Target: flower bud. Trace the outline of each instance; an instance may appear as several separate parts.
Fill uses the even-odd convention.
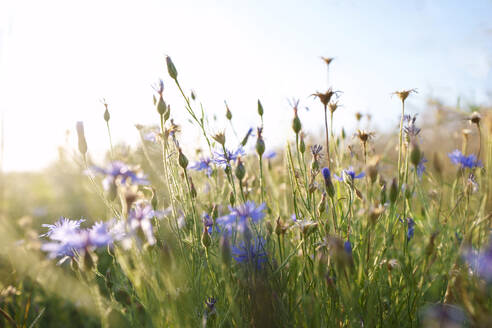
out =
[[[211,238],[206,227],[204,227],[203,232],[201,237],[201,241],[202,245],[204,248],[208,248],[210,246],[211,242]]]
[[[104,119],[107,123],[110,119],[110,114],[108,110],[108,109],[107,105],[104,113]]]
[[[276,220],[275,233],[279,236],[283,233],[283,229],[281,228],[283,227],[280,217],[280,215]]]
[[[233,192],[231,190],[229,197],[229,201],[232,207],[233,205],[234,207],[235,201],[235,196]]]
[[[261,116],[263,116],[264,112],[262,105],[259,99],[258,101],[258,114]]]
[[[326,194],[325,191],[322,195],[322,197],[318,205],[318,212],[320,216],[325,212],[326,208]]]
[[[263,157],[262,156],[265,150],[265,144],[263,139],[261,135],[262,134],[258,134],[258,136],[256,144],[256,150],[259,157]]]
[[[273,232],[273,226],[271,222],[269,221],[266,222],[266,226],[268,234],[269,235],[271,235]]]
[[[226,107],[226,117],[228,121],[229,119],[229,122],[232,118],[232,113],[229,108],[227,104],[228,103],[225,103]]]
[[[166,56],[166,62],[169,75],[172,79],[176,80],[178,74],[176,68],[171,59],[169,56]]]
[[[156,210],[158,205],[158,199],[156,194],[156,190],[152,187],[152,195],[151,204],[153,209]]]
[[[235,174],[239,181],[242,181],[245,175],[245,169],[244,165],[239,157],[238,158],[237,162],[238,162],[235,170]]]
[[[299,144],[299,150],[301,154],[305,154],[304,153],[306,149],[306,146],[304,141],[304,137],[303,134],[301,134]]]
[[[76,127],[78,138],[78,147],[81,154],[85,156],[85,155],[87,152],[87,145],[84,132],[84,127],[83,122],[79,121],[78,123],[77,121]]]
[[[322,169],[322,173],[325,183],[325,185],[326,191],[330,198],[333,198],[335,194],[335,191],[333,183],[332,183],[330,170],[326,167]]]
[[[390,187],[389,199],[390,199],[391,204],[393,204],[395,203],[398,196],[398,184],[396,178],[393,178],[392,183]]]
[[[161,94],[157,103],[157,111],[161,116],[164,115],[167,109],[167,106]]]
[[[297,114],[297,112],[295,112],[295,116],[292,122],[292,127],[294,132],[298,135],[302,128],[302,126],[301,122]]]
[[[416,167],[419,165],[421,158],[421,153],[419,148],[417,144],[416,143],[412,143],[410,156],[410,160],[412,164]]]
[[[183,153],[180,147],[178,150],[179,151],[178,160],[179,165],[184,169],[186,169],[189,163],[187,158]]]
[[[223,235],[220,240],[221,255],[222,261],[225,265],[229,266],[229,265],[231,261],[231,249],[228,237]]]
[[[192,177],[189,177],[190,185],[190,190],[191,196],[194,200],[197,196],[197,192],[194,184],[192,179],[190,178]]]

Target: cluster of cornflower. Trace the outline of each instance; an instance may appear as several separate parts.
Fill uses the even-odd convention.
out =
[[[149,183],[145,175],[142,174],[133,170],[127,165],[120,161],[115,161],[110,163],[108,167],[104,168],[93,166],[92,169],[97,173],[105,176],[103,180],[103,186],[105,190],[109,190],[114,187],[115,187],[117,183],[123,184],[128,183],[138,185],[146,185]]]
[[[468,156],[464,155],[461,151],[457,150],[455,150],[447,155],[449,156],[449,157],[452,163],[456,165],[460,165],[461,168],[468,168],[472,169],[482,167],[482,162],[479,160],[477,158],[474,154],[472,154]]]
[[[492,284],[492,233],[489,238],[489,242],[486,248],[481,251],[470,249],[465,252],[463,256],[466,262],[467,262],[472,273],[481,278],[485,280],[487,283]]]
[[[62,257],[62,261],[75,255],[80,254],[110,245],[115,241],[115,236],[111,230],[109,224],[104,222],[97,222],[90,228],[83,229],[79,226],[86,220],[71,220],[62,216],[58,221],[53,224],[43,224],[43,227],[47,227],[49,231],[42,235],[51,241],[44,243],[41,247],[42,250],[48,253],[49,258],[53,258]]]

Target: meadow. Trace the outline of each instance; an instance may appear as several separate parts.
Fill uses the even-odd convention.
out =
[[[490,108],[469,105],[449,106],[432,100],[422,115],[407,112],[405,104],[423,90],[395,90],[393,117],[399,117],[400,125],[390,132],[372,131],[370,117],[356,114],[357,130],[349,133],[337,119],[344,96],[334,87],[311,95],[319,101],[316,110],[323,125],[323,134],[303,129],[301,105],[293,99],[291,133],[282,149],[272,149],[264,140],[262,131],[275,128],[263,125],[264,108],[259,100],[251,115],[257,115],[258,126],[237,137],[223,126],[214,126],[194,94],[187,91],[170,57],[166,57],[167,83],[161,81],[154,88],[155,126],[136,126],[142,139],[137,147],[111,143],[111,107],[106,103],[100,117],[108,132],[108,150],[104,163],[93,161],[82,121],[73,126],[79,140],[74,149],[61,146],[59,160],[40,173],[5,173],[2,178],[0,230],[0,327],[492,327],[492,114]],[[202,149],[179,143],[182,132],[172,113],[176,110],[186,110],[197,131],[202,134]],[[182,94],[183,104],[166,104],[166,91],[172,89]],[[230,124],[234,126],[234,110],[227,107],[223,111]],[[331,59],[325,58],[319,69],[330,67]]]

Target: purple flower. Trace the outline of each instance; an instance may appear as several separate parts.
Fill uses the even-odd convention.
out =
[[[481,161],[477,159],[477,157],[473,154],[466,156],[459,151],[460,150],[455,150],[447,155],[449,156],[449,157],[452,163],[456,165],[461,165],[462,168],[470,168],[470,169],[478,167],[482,167],[482,165]]]
[[[267,259],[267,255],[265,251],[265,239],[261,238],[256,238],[252,241],[246,242],[241,242],[237,247],[233,245],[232,250],[233,257],[236,261],[240,263],[251,264],[255,265],[256,268],[260,269],[262,265]]]
[[[265,203],[260,204],[257,208],[255,203],[251,201],[247,201],[247,202],[238,206],[234,207],[229,206],[230,214],[221,217],[217,219],[217,223],[225,227],[225,229],[230,230],[236,227],[239,231],[243,231],[246,226],[248,217],[251,218],[252,222],[256,223],[263,219],[265,215],[264,210],[266,207]]]
[[[211,166],[210,167],[211,161],[211,159],[209,158],[202,158],[198,161],[197,161],[192,165],[189,168],[193,170],[198,171],[206,170],[206,173],[208,177],[210,177],[212,173],[213,170]]]
[[[424,173],[426,169],[425,167],[425,163],[428,162],[426,158],[423,155],[420,161],[417,166],[417,174],[419,178],[422,178],[423,174]]]
[[[80,229],[80,223],[85,220],[76,221],[67,219],[63,217],[53,225],[44,224],[43,227],[48,227],[49,231],[41,236],[48,237],[51,241],[43,244],[41,247],[42,250],[48,252],[50,258],[62,257],[64,256],[73,257],[75,254],[91,250],[113,244],[113,236],[109,230],[108,225],[102,222],[98,222],[88,229]]]
[[[342,169],[341,176],[334,174],[335,179],[337,179],[339,181],[345,182],[351,184],[352,184],[355,179],[359,179],[364,177],[365,175],[364,171],[357,175],[353,169],[352,167],[347,168],[349,169],[343,170]]]
[[[246,154],[242,147],[239,147],[236,151],[231,151],[226,149],[225,153],[222,151],[214,152],[214,156],[212,160],[215,164],[224,168],[225,168],[231,165],[230,163],[236,161],[238,157],[238,156],[242,156]]]
[[[105,190],[109,190],[113,184],[117,181],[123,184],[128,181],[133,184],[146,185],[149,183],[146,177],[131,170],[127,165],[122,162],[118,161],[114,161],[106,168],[102,168],[95,166],[91,168],[96,171],[96,172],[105,176],[103,183]]]
[[[464,255],[464,258],[468,264],[472,272],[482,278],[489,283],[492,283],[492,234],[489,238],[489,243],[486,248],[481,251],[477,251],[472,249],[468,250]]]
[[[157,143],[159,139],[160,133],[156,130],[152,130],[145,134],[143,138],[148,141],[155,143]]]
[[[275,151],[271,150],[269,151],[268,151],[263,154],[263,158],[267,159],[271,159],[275,157],[276,157],[277,153]]]
[[[349,255],[352,255],[352,246],[349,240],[348,240],[344,242],[344,248],[345,252]]]
[[[149,245],[155,244],[156,240],[153,231],[152,218],[161,218],[167,214],[166,212],[156,211],[146,202],[142,201],[136,203],[134,208],[129,211],[128,218],[128,224],[130,231],[132,234],[136,232],[140,229],[146,238]]]
[[[205,227],[206,228],[207,228],[209,234],[212,234],[213,230],[214,224],[213,220],[208,213],[204,213],[202,217],[203,223]],[[221,232],[219,227],[216,224],[215,226],[215,230],[219,233]]]
[[[410,241],[414,235],[415,225],[415,221],[411,218],[407,218],[407,241]]]

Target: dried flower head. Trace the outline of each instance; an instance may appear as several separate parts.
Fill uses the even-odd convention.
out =
[[[398,96],[403,103],[411,93],[417,93],[417,90],[415,89],[407,89],[409,90],[405,90],[397,91],[393,92],[393,94]]]
[[[375,133],[373,132],[369,132],[364,130],[358,129],[354,137],[356,137],[364,144],[366,144],[368,140],[369,140],[374,137]]]
[[[362,119],[363,115],[362,113],[358,112],[356,112],[355,115],[357,121],[360,121]]]
[[[338,93],[340,93],[340,91],[335,91],[331,88],[329,88],[326,92],[322,93],[323,92],[317,92],[311,95],[318,98],[323,105],[324,105],[325,109],[327,108],[330,101],[333,96],[338,96]]]
[[[335,58],[333,57],[325,57],[321,56],[321,59],[329,66],[331,63]]]
[[[476,112],[473,112],[471,116],[467,118],[470,122],[472,124],[476,124],[478,128],[480,126],[481,116],[479,112],[475,111]]]
[[[339,101],[333,101],[329,103],[329,109],[331,113],[334,113],[337,109],[339,107],[338,102]]]
[[[221,145],[224,145],[226,140],[225,133],[224,131],[220,132],[219,132],[212,136],[212,138],[216,141]]]

